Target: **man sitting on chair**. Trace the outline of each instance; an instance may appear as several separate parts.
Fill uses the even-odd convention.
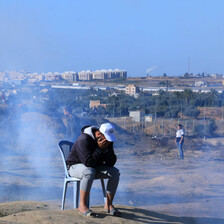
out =
[[[114,131],[114,127],[109,123],[103,123],[100,128],[93,126],[86,126],[81,129],[81,134],[73,146],[69,155],[66,162],[70,176],[81,179],[80,188],[80,194],[79,213],[86,216],[90,216],[94,217],[97,215],[87,207],[87,201],[92,184],[94,179],[99,178],[108,178],[107,189],[107,199],[104,207],[106,211],[115,216],[120,216],[121,214],[119,210],[114,208],[112,202],[118,186],[120,173],[118,169],[114,167],[117,159],[113,149],[113,143],[115,140]]]

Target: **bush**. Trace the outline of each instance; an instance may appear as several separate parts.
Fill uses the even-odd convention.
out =
[[[178,110],[177,109],[173,109],[171,110],[166,112],[164,115],[165,118],[177,118],[178,116]]]
[[[193,130],[193,135],[197,137],[204,137],[205,135],[204,129],[204,125],[200,124],[196,126],[195,126]]]
[[[210,120],[209,120],[208,124],[204,125],[200,124],[194,127],[193,132],[193,134],[197,137],[201,137],[208,136],[210,137],[215,135],[216,134],[215,132],[217,128],[217,127],[214,120],[212,119]]]
[[[194,118],[198,117],[199,113],[200,115],[200,112],[197,108],[193,107],[190,107],[185,109],[183,114],[186,116],[192,117],[196,117]]]

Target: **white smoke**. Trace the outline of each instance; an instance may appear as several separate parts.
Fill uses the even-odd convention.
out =
[[[146,74],[148,74],[157,68],[157,66],[153,66],[151,67],[146,70]]]
[[[0,171],[2,174],[0,180],[2,184],[0,188],[0,201],[17,200],[24,200],[47,199],[56,194],[55,189],[61,187],[63,183],[63,168],[62,163],[57,145],[59,138],[57,131],[58,130],[57,121],[58,118],[54,116],[49,116],[44,113],[44,108],[38,112],[32,112],[32,105],[26,104],[26,108],[23,110],[19,104],[29,97],[24,94],[20,94],[23,96],[15,96],[19,99],[14,100],[10,99],[9,106],[10,110],[12,110],[8,116],[3,114],[1,115],[0,130],[2,134],[2,138],[0,140],[0,152],[2,160],[0,167]],[[41,193],[46,190],[45,194]]]

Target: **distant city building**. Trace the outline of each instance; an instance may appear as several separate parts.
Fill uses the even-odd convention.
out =
[[[207,84],[207,82],[205,81],[197,81],[196,83],[195,81],[195,86],[206,86]]]
[[[146,114],[144,118],[145,122],[153,122],[154,118],[155,120],[155,115],[151,114],[147,114],[147,116]]]
[[[106,70],[97,70],[91,74],[93,74],[93,79],[106,79],[106,74],[107,76]]]
[[[78,80],[76,81],[81,80],[85,81],[93,80],[97,80],[97,79],[101,80],[108,79],[123,78],[127,78],[127,72],[123,70],[119,70],[117,69],[113,70],[109,69],[110,70],[100,70],[92,71],[94,72],[87,70],[89,71],[82,71],[78,73]]]
[[[133,119],[133,121],[137,122],[141,122],[143,119],[145,115],[145,112],[143,111],[129,111],[129,117],[132,117]]]
[[[113,93],[109,94],[109,96],[113,96],[117,97],[120,93],[116,92],[111,92]]]
[[[37,79],[40,81],[42,81],[44,79],[42,74],[40,74],[38,75],[37,73],[36,78]]]
[[[56,78],[55,74],[51,73],[47,73],[46,75],[45,73],[45,81],[52,81],[56,80]]]
[[[214,78],[222,78],[222,74],[211,74],[210,76]]]
[[[90,103],[89,107],[92,108],[98,108],[96,107],[101,106],[105,108],[106,108],[106,104],[102,104],[101,105],[100,100],[91,100]]]
[[[14,79],[12,82],[14,85],[19,86],[22,84],[22,80],[20,79]]]
[[[115,69],[116,70],[108,69],[110,70],[105,70],[106,72],[106,78],[109,79],[123,78],[127,78],[127,72],[123,70]]]
[[[10,80],[16,80],[14,79],[23,80],[27,80],[27,84],[28,83],[33,82],[35,78],[37,82],[46,81],[48,82],[53,81],[66,80],[71,82],[78,81],[102,80],[108,79],[123,78],[127,78],[127,72],[123,70],[116,69],[114,70],[110,69],[108,70],[102,70],[90,71],[90,70],[78,72],[71,71],[67,71],[61,74],[57,72],[39,73],[41,74],[35,73],[31,73],[27,71],[19,72],[14,71],[10,72],[0,72],[0,81],[3,82],[7,82]],[[31,80],[29,82],[28,79],[29,79]]]
[[[93,73],[92,72],[88,70],[89,71],[82,71],[78,73],[78,80],[82,80],[85,81],[86,80],[87,81],[92,80],[93,76]]]
[[[16,77],[21,80],[25,79],[26,77],[26,75],[22,73],[18,74],[14,74],[14,77]]]
[[[38,81],[39,80],[35,78],[31,78],[29,79],[28,80],[28,84],[36,84]]]
[[[49,90],[47,88],[45,88],[39,91],[42,93],[47,93]]]
[[[91,108],[98,107],[100,104],[100,100],[90,100],[90,104],[89,107]]]
[[[135,85],[130,85],[126,86],[125,94],[126,92],[126,94],[134,96],[135,94],[139,92],[139,88]]]
[[[67,72],[61,74],[61,78],[65,80],[72,81],[77,81],[78,75],[78,73],[76,72],[71,71],[67,71]]]

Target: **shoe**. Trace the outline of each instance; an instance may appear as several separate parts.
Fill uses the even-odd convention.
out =
[[[109,213],[114,216],[120,217],[121,216],[121,212],[117,209],[116,208],[111,210],[110,209]]]
[[[79,211],[78,213],[83,216],[94,218],[97,217],[97,214],[91,210],[89,210],[83,213]]]
[[[115,208],[111,210],[104,209],[104,210],[114,216],[120,217],[121,216],[121,212],[117,209]]]

